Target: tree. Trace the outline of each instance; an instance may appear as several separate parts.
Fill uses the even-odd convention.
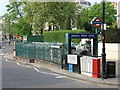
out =
[[[18,18],[22,18],[23,17],[23,13],[22,8],[25,4],[25,2],[10,2],[10,4],[5,6],[7,7],[7,13],[4,15],[6,23],[7,22],[16,22]]]
[[[88,18],[89,20],[88,13],[88,8],[83,8],[80,13],[81,14],[77,14],[79,15],[78,21],[79,19],[78,23],[80,24],[78,24],[81,29],[85,28],[84,27],[84,23],[86,22],[89,23]]]
[[[111,3],[112,2],[106,2],[105,9],[105,23],[108,25],[113,25],[111,24],[116,22],[116,17],[114,16],[118,13],[117,12],[114,7]],[[98,3],[100,4],[94,4],[90,9],[88,13],[89,21],[90,22],[94,17],[98,17],[102,18],[102,3]]]
[[[47,7],[45,2],[38,2],[40,3],[36,2],[34,2],[30,3],[32,2],[27,2],[26,7],[25,5],[24,12],[27,14],[25,16],[27,21],[32,27],[32,28],[36,35],[37,34],[38,35],[42,32],[44,31],[42,31],[45,25],[46,20],[47,21],[48,16],[47,12],[49,11],[45,8]]]
[[[11,27],[11,32],[15,33],[13,34],[26,35],[32,35],[32,31],[31,33],[32,29],[33,28],[29,25],[31,24],[28,24],[24,18],[23,18],[19,20],[19,23],[14,23]]]
[[[85,8],[81,11],[80,18],[82,25],[82,27],[84,27],[84,23],[86,22],[90,23],[94,17],[98,17],[102,19],[102,3],[97,4],[96,2],[92,7],[89,8]],[[111,26],[112,24],[116,22],[116,17],[115,16],[117,12],[114,7],[111,3],[112,2],[106,2],[105,9],[105,24],[106,22],[107,26]]]
[[[33,2],[35,3],[31,2],[33,3],[28,2],[26,5],[26,8],[25,6],[24,10],[26,14],[26,17],[28,17],[28,21],[32,26],[32,27],[35,32],[39,32],[40,30],[40,33],[42,28],[42,30],[46,27],[44,27],[47,22],[48,24],[48,25],[50,28],[52,24],[54,28],[55,27],[59,29],[69,29],[67,30],[71,29],[71,23],[75,18],[77,8],[76,7],[76,3],[66,2],[38,2],[40,3],[36,2],[38,3]]]
[[[7,12],[4,16],[5,19],[4,20],[7,25],[9,25],[9,33],[14,32],[11,27],[14,26],[13,24],[19,23],[19,19],[23,18],[23,16],[22,7],[26,4],[23,2],[10,2],[10,4],[5,6],[7,7]],[[17,27],[16,30],[18,30]]]

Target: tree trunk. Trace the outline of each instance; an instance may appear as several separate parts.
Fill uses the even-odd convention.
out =
[[[51,31],[52,27],[51,29],[51,25],[49,25],[48,31]]]
[[[79,14],[77,17],[76,24],[77,22],[77,29],[81,29],[81,25],[80,16]]]
[[[71,27],[71,21],[70,17],[67,17],[66,24],[66,30],[72,30]]]
[[[41,37],[43,34],[43,29],[41,29],[41,33],[40,31]]]

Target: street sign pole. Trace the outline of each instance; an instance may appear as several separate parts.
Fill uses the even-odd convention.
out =
[[[98,34],[98,28],[95,28],[95,33]]]
[[[103,42],[102,51],[102,55],[101,53],[102,57],[102,78],[105,79],[107,78],[106,71],[107,73],[106,64],[106,59],[105,46],[105,32],[104,28],[105,18],[105,0],[103,0],[102,5],[102,18],[103,22],[102,29],[102,44]]]

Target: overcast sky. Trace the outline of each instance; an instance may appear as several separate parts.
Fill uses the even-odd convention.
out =
[[[0,16],[4,15],[6,11],[6,7],[5,7],[9,2],[9,0],[0,0]],[[85,0],[88,1],[93,4],[96,2],[98,3],[102,1],[103,0]],[[107,1],[114,2],[120,1],[120,0],[109,0]]]

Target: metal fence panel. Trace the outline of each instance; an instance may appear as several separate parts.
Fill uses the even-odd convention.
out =
[[[63,43],[56,43],[42,42],[31,42],[33,43],[25,42],[16,42],[16,54],[17,56],[21,56],[25,57],[29,59],[32,58],[40,59],[48,61],[59,64],[61,64],[62,56],[62,54],[64,54],[66,49],[62,47],[63,48],[59,47],[63,45]]]

